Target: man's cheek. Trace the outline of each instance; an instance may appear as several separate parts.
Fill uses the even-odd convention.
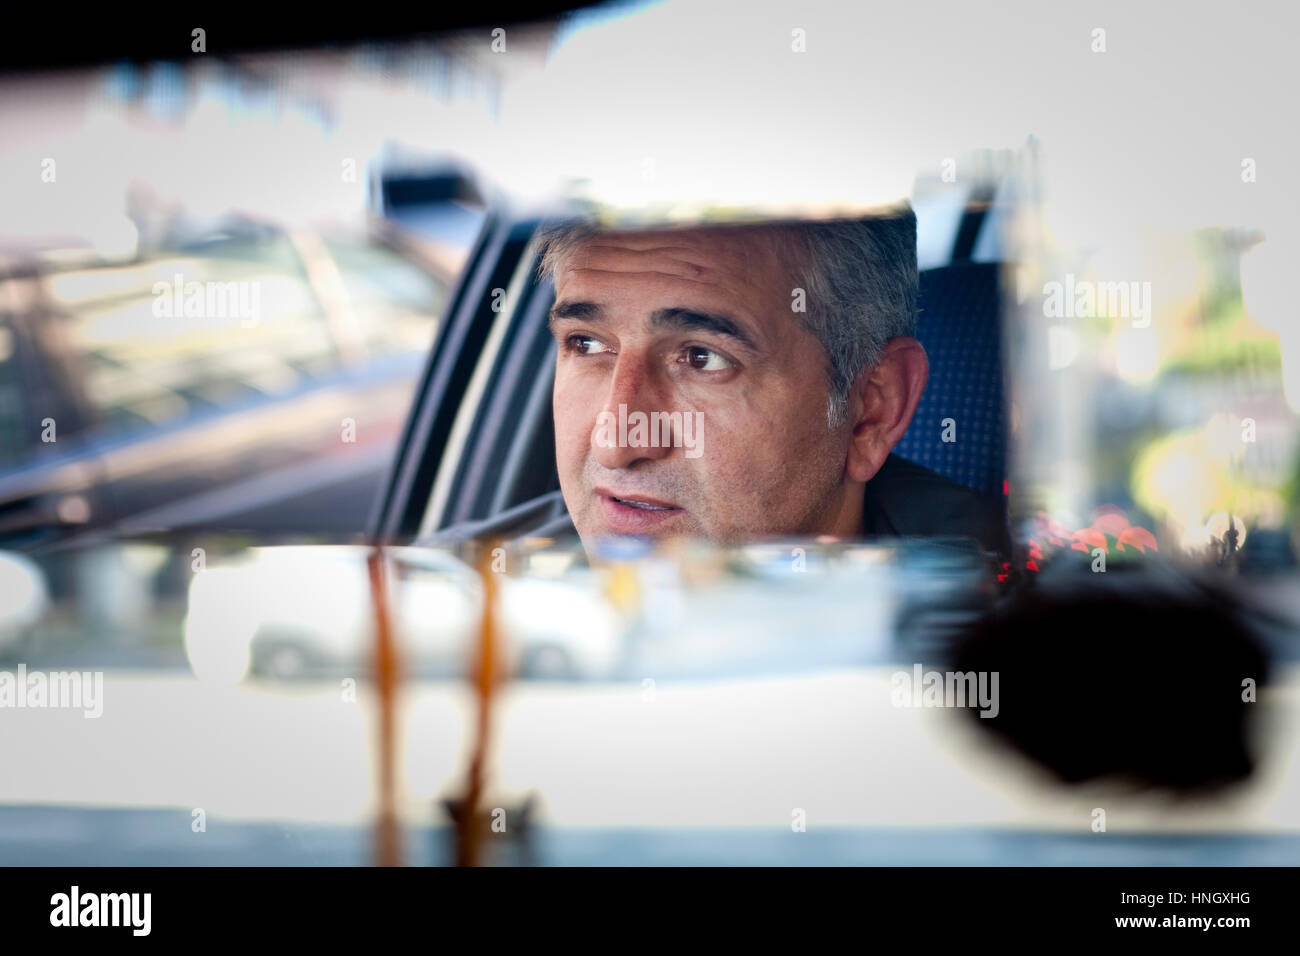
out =
[[[580,396],[575,394],[572,387],[561,387],[561,383],[557,381],[553,404],[553,410],[557,440],[557,449],[563,454],[581,454],[581,447],[589,442],[590,435],[585,423],[589,416],[585,412],[585,407]]]
[[[764,504],[754,492],[762,483],[762,477],[772,466],[748,454],[744,445],[743,436],[715,429],[709,433],[706,423],[705,432],[707,439],[704,445],[705,452],[700,458],[683,463],[693,474],[692,486],[699,500],[695,502],[701,517],[710,523],[726,524],[738,517],[734,512],[750,512]]]
[[[786,446],[788,439],[784,422],[759,416],[728,414],[711,408],[698,414],[698,431],[703,454],[698,457],[705,471],[730,479],[744,479],[758,469],[782,469],[791,450]]]

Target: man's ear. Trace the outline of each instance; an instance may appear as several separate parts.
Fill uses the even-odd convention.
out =
[[[850,398],[851,432],[846,464],[846,474],[850,480],[864,483],[874,476],[905,432],[910,423],[928,378],[928,359],[922,345],[912,337],[895,337],[885,344],[878,363],[860,373]]]

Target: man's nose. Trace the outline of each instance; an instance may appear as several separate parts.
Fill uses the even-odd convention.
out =
[[[652,413],[672,411],[663,404],[666,397],[664,384],[643,357],[625,352],[618,356],[610,381],[605,403],[592,434],[593,454],[599,464],[607,469],[625,468],[642,459],[656,460],[668,457],[672,451],[671,441],[665,441],[658,428],[659,418]]]

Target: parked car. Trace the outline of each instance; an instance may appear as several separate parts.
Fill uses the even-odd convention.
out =
[[[363,237],[285,231],[234,220],[222,228],[126,263],[93,262],[68,268],[35,267],[0,277],[0,541],[24,550],[110,529],[119,537],[177,530],[311,533],[337,538],[360,533],[396,443],[421,364],[434,337],[452,277],[387,230]],[[227,288],[241,292],[244,312],[212,297]]]
[[[373,662],[374,609],[367,566],[369,549],[359,545],[255,547],[241,558],[207,568],[190,579],[185,626],[186,653],[197,677],[232,684],[248,677],[286,681],[308,678],[369,675]],[[501,575],[500,620],[505,669],[523,679],[603,679],[611,676],[623,650],[624,621],[604,599],[589,572],[573,577]],[[469,669],[479,633],[483,593],[476,570],[444,550],[420,548],[385,549],[391,617],[405,672],[425,676],[461,676]]]

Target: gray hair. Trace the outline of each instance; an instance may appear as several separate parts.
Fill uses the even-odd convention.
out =
[[[890,215],[865,219],[818,222],[793,222],[727,227],[772,229],[790,253],[790,271],[796,285],[791,291],[791,308],[802,297],[807,311],[795,313],[823,345],[827,357],[828,427],[834,430],[847,421],[850,390],[862,371],[878,364],[884,344],[894,337],[915,335],[918,279],[915,214],[908,205]],[[557,265],[580,243],[602,231],[590,222],[568,222],[543,229],[538,275],[553,277]]]

